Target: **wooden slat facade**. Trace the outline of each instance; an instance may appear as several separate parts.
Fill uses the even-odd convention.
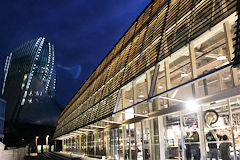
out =
[[[153,0],[149,4],[126,32],[102,61],[90,76],[61,113],[55,133],[55,137],[58,137],[71,131],[110,116],[113,112],[114,106],[116,102],[119,89],[152,67],[157,63],[170,55],[212,27],[231,14],[236,11],[237,0],[183,0]]]

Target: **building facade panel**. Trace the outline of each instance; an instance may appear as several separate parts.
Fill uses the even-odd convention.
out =
[[[55,133],[55,138],[63,141],[63,151],[84,154],[97,157],[105,156],[109,159],[188,159],[192,158],[204,160],[213,157],[223,159],[225,155],[229,155],[232,160],[240,157],[237,151],[240,146],[238,126],[239,93],[239,69],[232,68],[237,36],[235,27],[238,19],[237,1],[212,1],[208,0],[200,1],[176,0],[174,1],[152,1],[137,19],[116,45],[114,50],[116,56],[109,57],[112,51],[105,58],[96,70],[99,74],[93,72],[100,84],[88,81],[83,87],[89,86],[85,91],[80,90],[66,107],[59,119],[59,123]],[[74,111],[78,107],[73,103],[82,98],[86,91],[89,95],[84,97],[76,121],[70,119],[75,115]],[[88,103],[94,96],[98,97],[97,104]],[[79,150],[76,150],[76,140],[79,135]],[[90,90],[93,84],[100,87],[95,90]],[[228,146],[228,150],[223,150],[224,146]],[[129,38],[131,34],[134,38]],[[108,80],[102,82],[104,78]]]

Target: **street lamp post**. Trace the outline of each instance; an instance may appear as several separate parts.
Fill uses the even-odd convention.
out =
[[[40,137],[36,136],[35,140],[36,146],[37,147],[38,138]]]
[[[49,135],[47,135],[46,138],[46,152],[48,152],[48,141]]]

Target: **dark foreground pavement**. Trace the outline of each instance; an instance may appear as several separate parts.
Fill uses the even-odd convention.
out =
[[[45,153],[42,153],[37,156],[29,156],[24,159],[27,160],[82,160],[79,158],[71,158],[65,157],[61,155],[55,153],[49,152]]]

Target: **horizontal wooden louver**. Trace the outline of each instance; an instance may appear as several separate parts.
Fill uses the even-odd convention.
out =
[[[158,62],[170,55],[200,35],[205,32],[231,14],[236,11],[237,0],[231,0],[226,1],[218,0],[176,0],[171,2],[168,10],[167,0],[153,0],[145,9],[129,29],[108,54],[94,71],[61,113],[56,130],[55,136],[59,136],[68,132],[74,128],[83,126],[112,113],[114,104],[116,101],[117,93],[121,87],[125,85]]]

